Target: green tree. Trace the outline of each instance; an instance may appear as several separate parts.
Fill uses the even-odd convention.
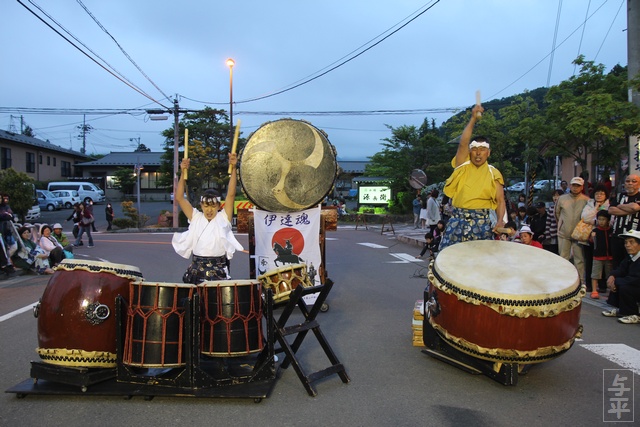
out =
[[[12,168],[0,170],[0,189],[9,196],[10,200],[9,204],[13,212],[23,220],[28,211],[35,204],[35,191],[34,182],[29,176],[24,173],[16,171]]]
[[[545,99],[548,104],[545,117],[550,126],[547,136],[551,153],[575,159],[583,168],[586,164],[587,154],[593,154],[592,166],[599,165],[609,169],[616,169],[620,159],[627,151],[628,136],[640,133],[640,109],[627,101],[627,89],[629,84],[627,78],[626,67],[614,67],[608,74],[604,74],[604,67],[601,63],[597,65],[592,61],[587,61],[581,56],[573,62],[580,66],[580,73],[549,89]],[[590,176],[595,176],[593,169]]]
[[[133,173],[133,169],[130,167],[121,167],[116,169],[114,173],[114,178],[115,184],[120,190],[123,194],[132,194],[135,188],[136,182],[136,178]]]
[[[189,172],[189,187],[197,192],[206,188],[216,188],[221,192],[228,181],[228,156],[231,146],[228,117],[225,111],[206,107],[205,109],[194,113],[186,113],[180,122],[178,133],[181,137],[178,144],[184,148],[184,129],[188,127],[190,144],[189,149],[189,157],[191,161],[191,166]],[[165,139],[165,153],[162,157],[162,162],[160,170],[163,174],[161,184],[171,188],[173,184],[173,164],[174,128],[172,127],[162,132]],[[243,140],[238,140],[238,153],[243,144]]]

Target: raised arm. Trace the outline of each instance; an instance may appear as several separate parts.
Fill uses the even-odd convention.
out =
[[[456,154],[456,167],[467,161],[469,158],[469,145],[475,124],[477,122],[479,114],[477,113],[482,113],[485,109],[480,105],[475,105],[472,110],[471,116],[470,120],[463,131]]]
[[[225,203],[224,210],[230,222],[232,222],[233,216],[235,197],[237,185],[237,153],[229,153],[229,164],[231,167],[231,171]]]
[[[186,183],[185,174],[184,172],[189,169],[190,163],[190,158],[184,158],[181,162],[180,166],[182,172],[180,177],[178,183],[174,197],[177,202],[187,218],[191,220],[193,213],[193,208],[189,201],[184,198]]]

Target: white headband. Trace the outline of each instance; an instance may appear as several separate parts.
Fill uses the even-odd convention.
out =
[[[474,140],[469,144],[469,148],[480,147],[486,147],[488,150],[490,147],[489,143],[485,141],[479,142],[475,140]]]
[[[201,196],[200,202],[203,203],[220,203],[220,198],[213,196]]]

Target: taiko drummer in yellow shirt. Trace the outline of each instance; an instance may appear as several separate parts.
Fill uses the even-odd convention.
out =
[[[452,161],[453,172],[446,182],[444,188],[444,193],[452,199],[452,215],[447,224],[439,249],[441,251],[448,246],[456,243],[473,240],[493,240],[495,229],[504,227],[505,209],[503,176],[497,169],[487,163],[491,151],[488,139],[484,137],[478,136],[471,138],[474,126],[481,116],[484,109],[479,103],[473,107],[471,117],[462,134],[455,157]],[[491,211],[495,211],[497,218],[497,223],[492,228]]]

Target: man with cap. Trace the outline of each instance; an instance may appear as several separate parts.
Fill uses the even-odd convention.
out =
[[[65,251],[73,252],[73,246],[70,242],[67,236],[63,232],[63,226],[59,223],[53,224],[53,231],[52,235],[60,244]]]
[[[628,255],[615,270],[613,270],[607,280],[607,286],[610,290],[610,295],[607,302],[616,308],[601,313],[607,317],[618,317],[619,322],[627,324],[635,324],[640,323],[640,318],[638,306],[640,299],[640,231],[634,230],[621,233],[620,237],[624,238],[624,244]]]
[[[490,155],[490,147],[488,139],[480,136],[471,139],[474,126],[484,110],[481,105],[477,105],[472,108],[471,117],[462,134],[455,157],[452,161],[453,172],[446,182],[444,188],[444,194],[452,199],[452,215],[447,224],[440,246],[440,251],[453,244],[471,240],[492,240],[494,230],[504,226],[506,208],[503,189],[504,181],[501,173],[494,167],[488,164],[487,160]],[[497,215],[497,222],[492,230],[491,211],[495,211]]]
[[[584,269],[584,260],[583,251],[577,240],[571,239],[571,234],[580,220],[582,212],[590,198],[582,193],[584,181],[581,177],[573,177],[570,182],[570,192],[559,197],[555,209],[555,215],[558,226],[557,236],[558,242],[559,255],[569,261],[573,255],[573,263],[578,271],[581,283],[585,284]]]
[[[540,242],[533,239],[534,234],[530,227],[526,225],[523,225],[520,230],[519,233],[521,243],[523,244],[542,249],[542,245]]]
[[[633,230],[640,230],[640,176],[633,174],[626,177],[624,185],[625,192],[620,194],[614,199],[610,200],[610,205],[608,211],[613,217],[611,223],[614,238],[612,240],[612,254],[613,258],[612,267],[615,269],[625,258],[627,254],[625,247],[624,239],[620,237],[623,233]]]

